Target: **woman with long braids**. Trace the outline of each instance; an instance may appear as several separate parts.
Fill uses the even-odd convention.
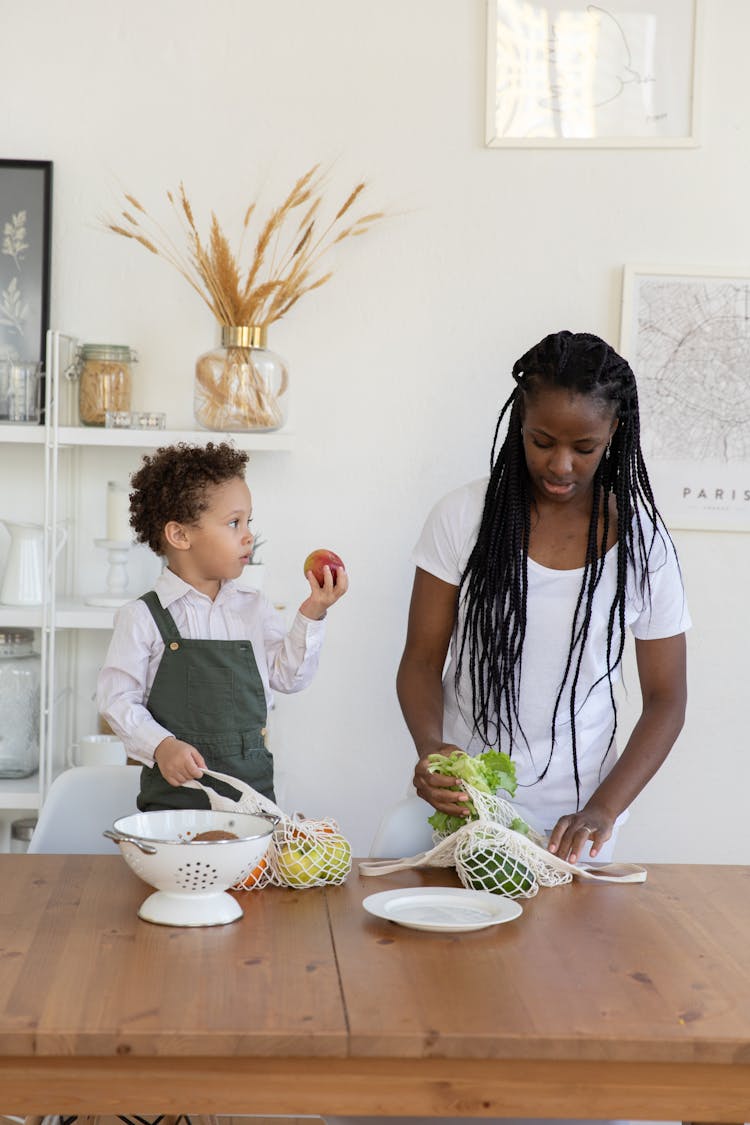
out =
[[[637,389],[631,366],[596,335],[562,331],[544,338],[513,365],[514,388],[500,415],[493,444],[490,476],[452,492],[433,508],[413,554],[416,567],[406,643],[398,674],[399,701],[419,755],[414,781],[418,794],[440,812],[465,816],[467,796],[454,789],[455,780],[429,772],[428,754],[501,749],[512,756],[519,785],[513,801],[522,816],[547,837],[549,850],[575,863],[580,858],[610,859],[617,830],[630,804],[662,764],[681,729],[686,706],[685,631],[690,624],[676,551],[657,509],[641,451]],[[618,758],[615,691],[628,627],[634,635],[642,713]],[[508,423],[498,449],[502,422]]]

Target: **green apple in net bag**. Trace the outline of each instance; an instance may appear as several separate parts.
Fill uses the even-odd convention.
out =
[[[512,897],[516,897],[527,893],[533,889],[536,877],[528,866],[508,853],[497,848],[485,846],[471,851],[460,860],[463,880],[471,889],[487,891]]]
[[[348,841],[340,834],[324,828],[318,837],[306,837],[301,834],[282,844],[279,848],[277,856],[277,864],[278,872],[287,885],[294,887],[303,887],[322,882],[340,883],[351,868],[351,847]]]

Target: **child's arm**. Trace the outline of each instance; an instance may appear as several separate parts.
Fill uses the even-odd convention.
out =
[[[114,629],[106,657],[97,679],[97,704],[99,712],[125,744],[128,756],[148,766],[153,766],[156,748],[173,734],[153,718],[145,704],[148,695],[149,665],[160,657],[163,646],[149,610],[143,602],[135,601],[124,606],[117,612]]]
[[[259,608],[261,617],[259,623],[265,660],[259,671],[268,689],[288,694],[302,690],[310,684],[317,670],[326,624],[326,611],[348,590],[348,577],[342,568],[338,570],[336,584],[327,566],[323,584],[319,585],[311,573],[307,575],[310,586],[310,596],[303,602],[289,627],[281,614],[263,599]]]

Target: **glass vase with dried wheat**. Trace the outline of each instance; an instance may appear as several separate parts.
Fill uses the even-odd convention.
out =
[[[267,347],[265,326],[222,326],[220,346],[200,356],[196,364],[194,392],[194,416],[200,426],[214,431],[258,431],[279,429],[287,422],[289,377],[285,360]]]
[[[200,356],[195,366],[194,413],[198,425],[214,431],[269,431],[279,429],[287,421],[289,374],[283,359],[267,347],[267,326],[285,316],[303,295],[326,284],[334,271],[324,269],[323,260],[338,243],[365,234],[384,212],[360,213],[364,181],[356,184],[329,220],[322,219],[325,177],[316,165],[299,178],[281,204],[273,209],[258,229],[253,256],[243,276],[241,264],[242,246],[257,209],[253,201],[245,213],[239,250],[235,253],[213,212],[207,239],[200,235],[184,185],[166,195],[186,237],[186,250],[180,250],[164,228],[151,217],[135,196],[125,193],[126,204],[115,219],[104,219],[106,229],[135,241],[176,268],[212,312],[221,329],[221,346]]]

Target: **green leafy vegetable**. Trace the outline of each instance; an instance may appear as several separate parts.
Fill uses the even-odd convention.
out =
[[[515,766],[508,755],[503,752],[490,750],[475,757],[470,756],[460,751],[453,751],[450,755],[432,754],[428,757],[430,771],[466,782],[483,792],[494,795],[500,788],[513,797],[517,787]],[[436,811],[427,822],[438,832],[449,835],[467,822],[467,818]],[[479,818],[472,801],[468,802],[469,819]]]

